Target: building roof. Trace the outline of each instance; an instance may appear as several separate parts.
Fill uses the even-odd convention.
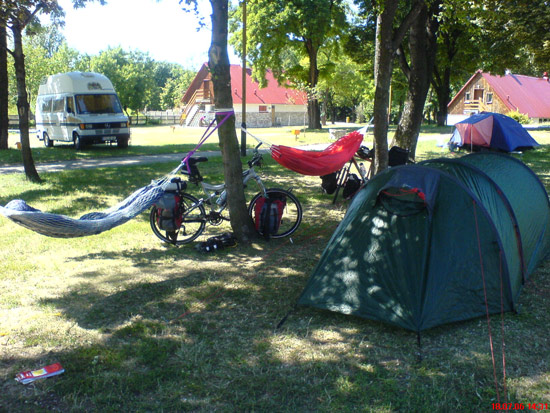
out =
[[[456,96],[450,101],[449,106],[454,102],[478,75],[481,75],[491,87],[493,91],[511,111],[518,111],[527,115],[531,118],[550,118],[550,83],[547,76],[541,78],[508,73],[504,76],[494,75],[478,70],[468,81]]]
[[[247,69],[246,82],[246,102],[253,104],[284,104],[307,105],[307,97],[305,92],[279,85],[272,72],[268,70],[265,76],[267,83],[266,88],[260,88],[258,83],[253,81],[251,69]],[[231,76],[232,94],[234,104],[242,103],[242,67],[238,65],[231,65],[230,70]]]
[[[253,81],[251,69],[246,69],[246,103],[263,105],[278,104],[307,105],[307,96],[305,92],[279,85],[272,72],[268,70],[265,76],[267,83],[266,88],[260,88],[258,82]],[[230,72],[232,92],[232,98],[235,105],[242,103],[242,67],[239,65],[230,65]],[[182,99],[184,103],[188,102],[194,92],[208,76],[209,72],[206,62],[201,68]]]

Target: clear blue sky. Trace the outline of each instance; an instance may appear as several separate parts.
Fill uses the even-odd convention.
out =
[[[85,8],[74,10],[70,0],[58,0],[66,14],[63,32],[69,46],[83,53],[94,55],[107,48],[120,46],[126,50],[139,50],[148,53],[151,58],[157,61],[166,61],[180,64],[187,68],[197,68],[209,59],[207,55],[211,39],[210,19],[211,9],[209,1],[199,0],[201,13],[207,26],[198,31],[198,20],[193,14],[183,11],[178,0],[107,0],[108,4],[104,6],[90,2]],[[233,53],[229,46],[230,62],[239,64],[239,60]]]

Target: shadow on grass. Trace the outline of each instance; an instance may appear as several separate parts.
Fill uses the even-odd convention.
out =
[[[348,411],[367,408],[373,411],[489,411],[496,398],[486,320],[478,319],[434,328],[423,333],[422,348],[417,347],[414,333],[373,321],[302,307],[293,312],[281,330],[274,329],[277,323],[295,301],[306,281],[307,269],[315,265],[315,258],[303,266],[304,256],[289,257],[291,249],[283,247],[259,264],[252,274],[236,267],[216,273],[190,270],[163,281],[135,283],[116,293],[106,294],[94,289],[92,283],[80,286],[59,298],[44,300],[43,304],[52,305],[84,328],[101,332],[103,339],[93,344],[79,344],[63,351],[53,351],[38,358],[17,357],[0,361],[4,379],[0,406],[8,410],[29,405],[51,410],[70,411],[124,410],[263,411]],[[525,290],[526,314],[518,316],[505,314],[507,370],[510,379],[539,377],[549,338],[545,323],[540,322],[548,307],[548,297],[535,299],[533,294],[549,282],[546,267]],[[25,387],[10,379],[20,370],[36,367],[58,361],[66,368],[66,374]],[[525,324],[533,337],[537,337],[540,346],[532,347],[533,340],[515,340]],[[493,332],[497,360],[501,352],[499,331],[497,327]],[[511,392],[510,400],[526,402],[525,397]],[[299,260],[302,264],[300,271],[293,271]],[[543,380],[534,386],[545,386]]]
[[[92,296],[96,301],[87,312],[102,312],[105,322],[121,323],[119,328],[106,328],[99,320],[89,325],[85,317],[81,321],[89,328],[104,329],[103,342],[75,346],[69,350],[51,352],[39,358],[16,358],[0,362],[7,379],[18,371],[60,361],[66,370],[66,374],[25,387],[7,380],[2,386],[3,397],[0,405],[8,410],[29,405],[58,411],[80,411],[117,410],[270,411],[348,411],[367,408],[376,411],[443,411],[447,410],[476,411],[490,410],[490,400],[494,399],[490,356],[478,358],[477,353],[486,353],[486,340],[475,337],[483,334],[476,321],[439,329],[425,338],[425,359],[419,364],[414,334],[378,323],[326,312],[301,309],[292,315],[282,330],[273,330],[282,308],[289,305],[292,297],[288,290],[274,292],[275,284],[297,286],[304,277],[294,276],[274,281],[264,274],[238,289],[225,287],[221,278],[208,303],[174,322],[164,318],[167,314],[188,309],[183,303],[177,307],[167,298],[188,282],[189,278],[176,278],[167,282],[140,284],[126,291],[103,297]],[[55,304],[67,310],[66,316],[75,311],[70,301],[89,300],[88,294],[74,294]],[[201,297],[208,298],[203,290]]]

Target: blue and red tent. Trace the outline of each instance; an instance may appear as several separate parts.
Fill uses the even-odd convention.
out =
[[[540,146],[522,125],[510,117],[501,114],[489,112],[483,112],[471,116],[464,120],[455,124],[455,130],[450,141],[451,145],[457,146],[489,148],[506,152],[511,152],[521,150],[531,149]]]

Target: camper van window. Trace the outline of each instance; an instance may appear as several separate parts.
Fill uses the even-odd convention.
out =
[[[56,98],[53,100],[53,104],[52,111],[55,112],[63,112],[64,108],[64,98],[62,97],[58,98]]]
[[[52,99],[50,98],[44,98],[42,102],[41,108],[42,112],[50,112],[51,110],[51,105]]]
[[[75,113],[74,105],[74,101],[72,97],[67,97],[66,100],[67,113]]]
[[[88,114],[111,113],[122,113],[122,109],[118,99],[115,94],[88,94],[84,95],[76,95],[76,105],[79,114]]]

